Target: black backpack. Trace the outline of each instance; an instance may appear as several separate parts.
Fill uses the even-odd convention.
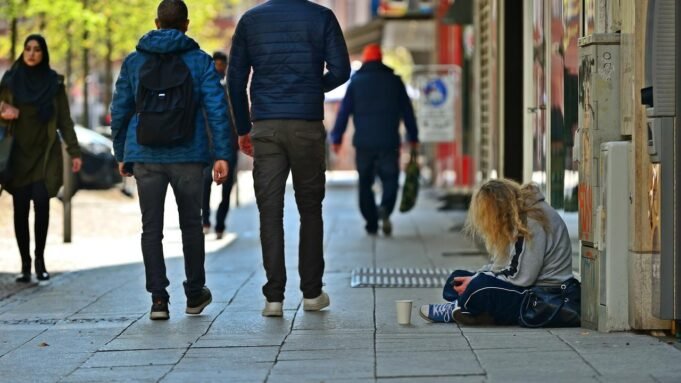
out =
[[[137,137],[137,144],[154,147],[173,146],[192,140],[195,129],[195,118],[197,110],[193,89],[192,77],[189,69],[179,54],[156,54],[150,56],[140,69],[136,103],[136,112],[138,116]]]

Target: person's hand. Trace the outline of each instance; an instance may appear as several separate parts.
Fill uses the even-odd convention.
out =
[[[125,164],[122,162],[118,163],[119,173],[122,177],[132,177],[133,175],[125,170]]]
[[[247,155],[251,157],[253,157],[253,148],[251,140],[250,135],[246,134],[247,135],[240,136],[239,139],[239,147],[242,152]]]
[[[454,289],[460,297],[463,294],[467,288],[472,278],[473,277],[455,277],[454,280]]]
[[[332,144],[331,147],[334,154],[339,155],[339,154],[341,150],[341,144]]]
[[[5,120],[14,120],[19,118],[19,109],[9,104],[4,102],[0,102],[0,118],[4,119]]]
[[[217,185],[222,185],[227,180],[229,171],[228,162],[224,160],[218,160],[214,162],[213,173],[213,179]]]
[[[73,158],[72,161],[72,171],[73,173],[77,173],[81,170],[82,164],[82,159],[80,158]]]

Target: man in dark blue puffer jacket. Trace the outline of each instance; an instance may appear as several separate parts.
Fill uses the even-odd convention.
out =
[[[321,290],[324,270],[322,204],[325,192],[325,159],[324,94],[346,82],[350,74],[349,56],[342,32],[334,14],[328,9],[305,0],[271,0],[248,11],[238,23],[232,44],[228,81],[241,149],[245,154],[254,155],[254,184],[260,216],[263,259],[267,280],[262,290],[267,300],[262,315],[279,317],[283,315],[282,305],[286,282],[284,254],[283,207],[287,177],[292,172],[296,200],[301,218],[299,253],[300,286],[304,299],[304,310],[317,311],[329,306],[329,296]],[[253,73],[250,86],[251,110],[249,114],[248,98],[246,90],[251,69]]]
[[[400,144],[401,140],[399,131],[401,119],[405,123],[407,138],[414,150],[418,145],[418,130],[411,102],[407,94],[405,86],[400,77],[394,74],[393,70],[382,63],[382,54],[378,44],[370,44],[364,49],[364,65],[353,77],[340,108],[334,128],[331,133],[331,141],[334,151],[338,153],[350,116],[354,116],[355,133],[353,139],[353,143],[356,149],[356,164],[359,175],[359,192],[360,210],[366,222],[365,230],[372,235],[377,234],[379,218],[382,220],[382,229],[385,235],[392,235],[392,224],[389,218],[396,204],[398,189]],[[372,188],[377,175],[381,180],[383,191],[380,207],[377,208],[374,194]]]

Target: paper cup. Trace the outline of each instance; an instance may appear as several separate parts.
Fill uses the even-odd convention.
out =
[[[412,300],[397,300],[396,302],[397,320],[398,324],[405,325],[409,325],[411,321]]]

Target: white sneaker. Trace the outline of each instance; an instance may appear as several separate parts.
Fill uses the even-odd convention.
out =
[[[267,317],[282,317],[283,315],[283,302],[272,302],[266,301],[265,307],[262,311],[262,316]]]
[[[303,299],[303,307],[304,311],[319,311],[330,305],[330,299],[327,293],[323,292],[317,297],[312,299]]]

